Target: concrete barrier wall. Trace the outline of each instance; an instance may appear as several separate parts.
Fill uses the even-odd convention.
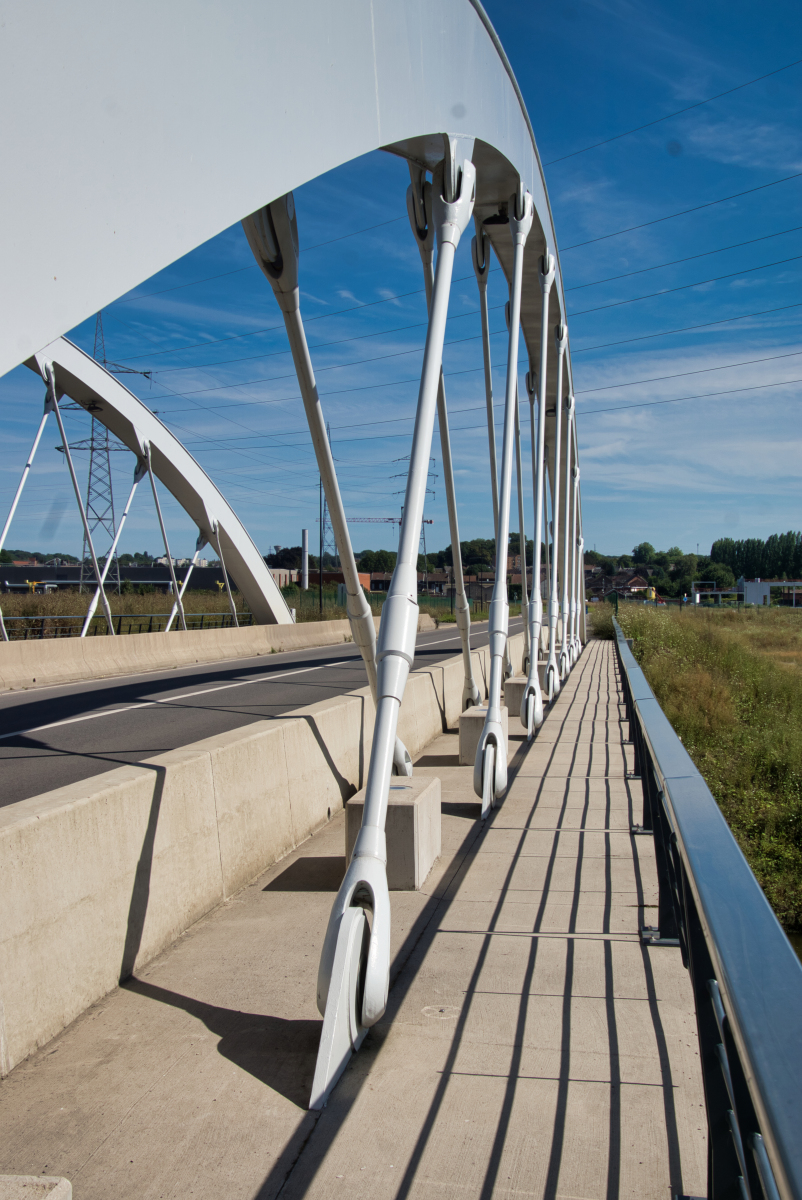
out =
[[[375,711],[367,688],[264,721],[0,809],[0,1074],[4,1075],[134,971],[163,950],[199,918],[239,890],[321,827],[365,783]],[[459,715],[463,680],[462,660],[458,657],[409,675],[398,731],[413,757]],[[487,683],[487,649],[473,653],[477,679]],[[514,669],[520,670],[523,642],[520,633],[509,640]]]
[[[225,629],[192,630],[130,635],[0,642],[0,691],[54,685],[83,680],[169,669],[196,664],[338,644],[351,640],[350,623],[345,620]],[[436,627],[431,617],[425,614],[419,618],[419,630],[431,630]],[[377,630],[380,618],[375,618]]]

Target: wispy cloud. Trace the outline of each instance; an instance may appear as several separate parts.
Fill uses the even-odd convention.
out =
[[[733,117],[717,119],[697,117],[693,122],[688,122],[679,136],[686,151],[723,164],[765,169],[778,173],[802,170],[802,140],[797,129],[778,123]]]

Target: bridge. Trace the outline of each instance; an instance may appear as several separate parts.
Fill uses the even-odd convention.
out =
[[[2,82],[18,120],[3,127],[4,162],[18,184],[3,201],[9,240],[0,314],[0,371],[24,364],[43,381],[42,418],[1,537],[6,538],[47,421],[58,426],[93,567],[96,605],[109,632],[50,659],[3,644],[0,665],[37,689],[3,697],[8,794],[0,813],[2,888],[0,1063],[5,1136],[0,1169],[63,1196],[327,1196],[531,1195],[541,1197],[802,1197],[800,1008],[802,969],[698,772],[668,724],[617,626],[615,642],[587,640],[579,447],[562,268],[535,134],[508,60],[478,0],[378,0],[345,8],[308,1],[241,12],[176,3],[155,17],[109,9],[54,14],[45,29],[33,11],[14,14]],[[222,491],[175,434],[117,378],[63,335],[89,314],[238,220],[284,325],[347,588],[348,629],[302,636],[256,545]],[[395,571],[377,628],[360,583],[302,314],[303,267],[293,189],[377,148],[407,161],[409,236],[420,254],[428,321]],[[210,655],[185,624],[184,587],[173,574],[175,630],[132,637],[119,658],[108,594],[61,415],[69,402],[93,414],[136,458],[127,514],[141,483],[149,490],[171,561],[160,496],[167,490],[197,526],[197,552],[210,544],[255,614],[254,630],[224,630]],[[438,422],[451,545],[460,545],[459,516],[442,361],[455,253],[469,238],[480,304],[496,550],[495,582],[487,629],[472,627],[459,555],[454,558],[456,632],[421,628],[416,567],[434,424]],[[508,295],[503,434],[496,448],[487,295],[491,256],[499,262]],[[505,577],[514,480],[521,547],[533,522],[532,595],[523,569],[522,619],[511,623]],[[99,93],[111,99],[98,120],[120,157],[112,177],[54,129],[79,128]],[[70,61],[71,83],[29,67],[37,61]],[[531,476],[532,512],[524,511],[524,472]],[[522,409],[533,453],[523,459]]]

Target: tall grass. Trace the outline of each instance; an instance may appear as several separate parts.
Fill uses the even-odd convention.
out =
[[[90,601],[94,593],[94,587],[82,593],[77,590],[65,589],[45,594],[11,593],[0,596],[0,605],[6,618],[23,617],[34,618],[66,616],[85,616]],[[118,594],[109,590],[108,599],[112,614],[137,614],[170,613],[175,597],[163,592],[156,591],[143,594],[136,592]],[[185,611],[196,613],[229,612],[229,606],[226,591],[187,591],[184,600]],[[250,611],[243,596],[235,591],[233,596],[238,612]]]
[[[628,637],[634,638],[634,652],[660,704],[710,788],[780,921],[790,930],[802,930],[802,618],[802,614],[782,609],[705,612],[666,610],[622,604],[618,620]]]
[[[26,628],[37,636],[41,630],[41,619],[46,618],[45,636],[66,636],[78,634],[94,590],[90,587],[82,593],[75,589],[63,589],[45,594],[13,593],[0,595],[0,604],[11,638],[24,637]],[[314,588],[302,593],[298,588],[283,588],[288,607],[296,609],[297,622],[346,619],[346,608],[338,603],[336,589],[324,588],[322,613],[318,593]],[[174,597],[162,591],[117,593],[109,590],[108,599],[113,616],[147,617],[170,614]],[[186,614],[229,614],[229,606],[226,591],[196,591],[186,592],[184,606]],[[448,602],[421,596],[420,612],[430,615],[437,621],[448,622],[453,620]],[[232,595],[238,614],[247,617],[251,610],[241,593],[234,591]],[[106,623],[99,605],[93,624],[93,631],[96,636],[106,635]],[[474,622],[488,619],[488,609],[474,604],[471,615]],[[375,615],[380,614],[384,596],[370,601]],[[520,614],[520,605],[512,604],[509,615],[514,616]],[[140,625],[134,621],[129,632],[140,632]],[[122,632],[128,631],[129,623],[123,622]],[[207,627],[213,627],[214,621],[206,620]],[[153,622],[153,629],[159,628],[158,622]]]
[[[611,604],[604,602],[588,604],[588,620],[591,636],[599,639],[612,640],[614,636],[613,619],[615,611]]]

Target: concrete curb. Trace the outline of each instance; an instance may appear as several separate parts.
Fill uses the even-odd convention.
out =
[[[64,1178],[39,1176],[0,1176],[0,1200],[71,1200],[73,1194],[71,1182]]]
[[[0,691],[52,686],[72,682],[175,668],[183,666],[345,643],[352,640],[349,621],[345,620],[257,626],[237,629],[216,629],[139,634],[116,637],[66,638],[0,643]],[[437,627],[428,613],[419,616],[418,631],[432,631]],[[378,631],[380,618],[374,618]]]
[[[324,825],[365,782],[375,713],[367,687],[159,755],[0,809],[0,1075],[4,1075],[134,971],[144,966],[205,914],[225,901]],[[460,655],[410,675],[399,720],[399,734],[413,757],[459,717],[463,680]],[[487,679],[488,649],[473,652],[478,681]],[[523,635],[514,635],[509,642],[513,666],[520,670]]]

